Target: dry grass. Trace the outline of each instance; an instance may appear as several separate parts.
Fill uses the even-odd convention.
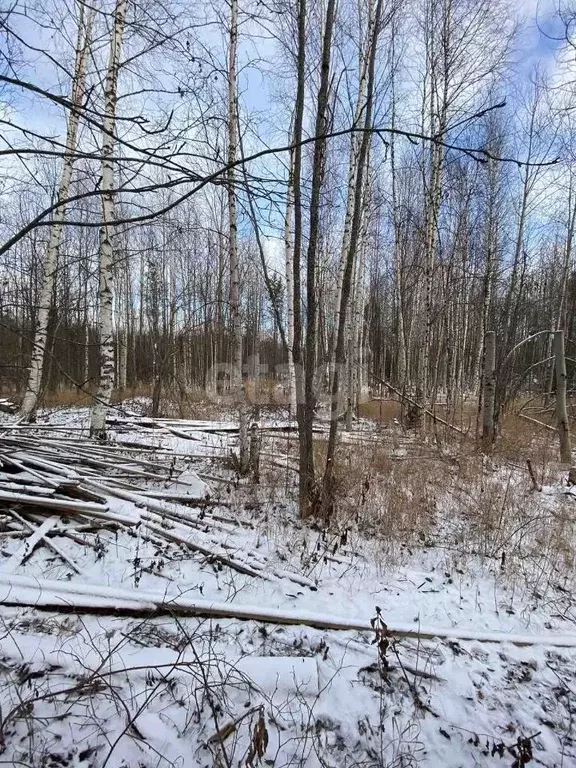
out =
[[[550,496],[534,491],[526,463],[531,458],[539,482],[550,484],[565,480],[566,470],[558,462],[557,436],[512,414],[504,422],[504,437],[500,438],[491,457],[482,456],[472,439],[463,442],[457,436],[438,445],[431,435],[425,442],[417,432],[406,432],[392,422],[376,433],[366,433],[366,442],[340,443],[335,467],[337,508],[333,524],[336,530],[356,531],[375,548],[381,563],[391,565],[415,546],[457,552],[459,557],[478,556],[498,569],[504,559],[507,576],[514,578],[522,573],[522,584],[533,582],[542,593],[560,573],[573,573],[576,565],[576,519],[571,498],[567,499],[560,493]],[[314,453],[321,459],[324,455],[319,441]],[[386,405],[390,417],[395,411],[389,401]],[[380,409],[380,400],[369,407]]]
[[[41,402],[43,406],[50,408],[54,407],[73,406],[89,406],[92,402],[92,394],[74,389],[54,392],[46,392],[42,397]]]
[[[248,401],[252,405],[260,405],[266,407],[286,407],[289,403],[289,394],[286,388],[273,379],[260,378],[256,380],[250,380],[245,383],[244,388]]]
[[[374,399],[361,404],[359,408],[359,417],[370,419],[382,424],[393,424],[395,420],[400,421],[401,417],[401,406],[398,400],[386,399]]]
[[[541,482],[551,482],[554,478],[555,465],[559,457],[558,437],[556,433],[536,425],[523,419],[515,413],[507,413],[503,419],[499,436],[494,447],[494,455],[510,462],[525,465],[528,458],[540,474]]]
[[[87,386],[82,390],[78,388],[65,389],[44,392],[41,398],[41,403],[43,407],[87,406],[91,405],[96,389]],[[114,390],[112,397],[112,403],[117,404],[127,399],[131,399],[137,397],[151,397],[152,388],[148,386],[140,386],[121,390]],[[21,398],[21,394],[11,392],[4,395],[11,398],[17,403]]]
[[[439,475],[445,477],[448,466],[439,455],[418,458],[419,446],[415,444],[412,456],[398,457],[394,455],[407,443],[400,435],[382,435],[382,442],[340,448],[336,469],[337,487],[339,501],[338,514],[340,524],[357,526],[360,532],[390,545],[391,550],[402,544],[425,540],[432,530],[436,522],[436,498]]]

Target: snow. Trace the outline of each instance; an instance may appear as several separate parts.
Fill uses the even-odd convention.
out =
[[[160,448],[158,467],[173,452],[193,455],[179,458],[170,481],[132,478],[144,493],[116,487],[112,496],[113,476],[84,481],[106,497],[108,517],[126,523],[87,539],[85,546],[63,535],[63,530],[87,521],[63,518],[49,532],[46,518],[37,517],[33,552],[18,562],[28,539],[0,533],[1,670],[0,698],[6,748],[0,759],[27,764],[93,767],[244,765],[261,713],[269,735],[263,764],[318,766],[422,766],[429,768],[512,765],[517,738],[531,736],[535,765],[576,766],[576,740],[571,712],[576,683],[576,626],[572,569],[523,557],[503,566],[499,557],[445,546],[445,538],[404,546],[389,559],[377,537],[352,530],[347,543],[335,542],[297,520],[282,470],[280,482],[257,491],[237,481],[214,455],[227,455],[236,445],[231,422],[158,422],[161,428],[139,427],[135,416],[114,428],[114,442]],[[554,515],[573,519],[575,499],[564,485],[548,484],[536,500],[542,520]],[[395,641],[381,657],[372,624],[377,605]],[[85,410],[47,414],[47,422],[62,428],[86,424]],[[39,541],[41,527],[81,571],[77,574]],[[436,509],[455,538],[463,523],[443,500]],[[129,461],[141,455],[127,451],[119,462],[142,469]],[[192,504],[208,495],[213,503],[205,509]],[[226,558],[246,569],[244,574],[225,566]],[[66,469],[88,479],[83,466]],[[287,443],[271,437],[273,450]],[[203,479],[218,475],[222,482]]]
[[[131,604],[137,610],[159,611],[165,615],[186,612],[190,615],[221,617],[232,616],[241,620],[252,620],[282,624],[296,624],[334,629],[370,632],[371,628],[369,621],[313,611],[293,611],[270,608],[266,609],[253,605],[203,600],[192,600],[159,592],[155,593],[141,590],[133,591],[101,585],[81,583],[72,580],[64,582],[11,574],[14,555],[0,574],[0,583],[5,589],[0,591],[0,602],[33,606],[49,606],[60,603],[70,607],[88,610],[93,606],[92,600],[96,600],[98,607],[105,605],[107,598],[112,606]],[[450,629],[426,625],[402,624],[394,622],[386,624],[391,635],[410,636],[431,639],[451,639],[483,642],[508,643],[518,645],[544,645],[548,647],[561,647],[576,648],[576,634],[559,635],[548,633],[543,635],[477,631],[460,628]]]
[[[20,565],[27,555],[31,554],[36,545],[39,543],[46,533],[56,526],[59,520],[55,515],[46,519],[36,530],[30,537],[25,540],[19,551],[12,555],[2,569],[3,573],[7,574],[12,572]]]

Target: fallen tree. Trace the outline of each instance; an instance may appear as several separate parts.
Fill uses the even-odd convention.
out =
[[[374,632],[372,622],[360,619],[349,619],[321,613],[285,611],[271,608],[264,609],[253,606],[203,600],[190,600],[184,596],[168,597],[165,594],[108,587],[104,585],[85,584],[42,579],[5,573],[0,573],[0,604],[8,606],[26,606],[59,612],[121,614],[144,617],[167,616],[230,619],[285,625],[302,625],[328,630]],[[386,627],[391,636],[424,639],[449,639],[495,643],[509,643],[522,646],[539,645],[576,648],[576,635],[522,635],[459,629],[394,625]]]

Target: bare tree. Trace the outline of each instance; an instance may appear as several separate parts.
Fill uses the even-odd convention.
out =
[[[237,130],[238,122],[237,91],[237,74],[238,7],[237,0],[230,0],[230,19],[228,57],[228,157],[227,190],[228,198],[230,285],[230,309],[232,340],[232,354],[231,385],[239,415],[239,469],[242,474],[247,473],[249,466],[248,414],[246,407],[242,377],[243,353],[242,324],[239,290],[240,273],[238,260],[236,195],[235,182],[235,166],[237,162]]]
[[[47,342],[49,317],[52,304],[59,253],[62,235],[62,223],[64,219],[76,153],[77,136],[82,104],[85,96],[86,70],[90,52],[92,31],[95,13],[92,7],[87,8],[83,2],[79,2],[77,9],[78,14],[75,62],[70,99],[72,107],[68,114],[65,148],[58,194],[58,200],[61,204],[55,212],[44,260],[42,282],[34,332],[33,346],[27,385],[20,410],[20,415],[26,420],[32,419],[36,409],[41,389],[44,360]]]
[[[113,391],[115,378],[114,332],[113,328],[114,268],[114,218],[115,214],[114,191],[114,165],[113,161],[118,79],[122,43],[125,26],[125,18],[128,0],[116,0],[109,47],[109,54],[104,93],[104,114],[102,126],[102,175],[101,179],[102,223],[100,229],[99,268],[99,295],[100,367],[99,388],[92,407],[90,426],[90,434],[99,439],[106,439],[106,418]]]
[[[290,155],[284,226],[284,238],[286,281],[286,335],[288,358],[288,395],[292,415],[296,415],[296,379],[293,354],[294,338],[294,239],[293,235],[294,199],[294,151]]]
[[[337,338],[335,356],[336,364],[332,383],[331,398],[331,418],[320,509],[323,517],[328,518],[332,515],[334,501],[333,488],[334,462],[338,424],[338,413],[340,378],[341,368],[345,360],[345,331],[347,307],[350,294],[357,246],[361,224],[363,187],[367,158],[371,137],[370,130],[372,123],[372,107],[374,87],[374,78],[377,43],[381,25],[382,0],[377,0],[371,27],[366,55],[368,66],[363,132],[358,158],[354,204],[347,258],[343,277],[338,320]]]
[[[564,330],[556,330],[554,333],[554,349],[556,381],[556,415],[557,425],[560,442],[560,447],[561,461],[566,464],[571,464],[572,457],[570,431],[566,403],[566,383],[567,379],[566,366],[564,347]]]

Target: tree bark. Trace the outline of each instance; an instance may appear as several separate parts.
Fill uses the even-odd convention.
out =
[[[345,338],[347,306],[350,294],[357,246],[361,225],[364,175],[371,138],[372,113],[376,51],[382,8],[382,0],[377,0],[372,36],[370,43],[369,61],[365,111],[364,128],[358,161],[355,196],[349,249],[343,278],[336,347],[336,361],[331,392],[331,418],[320,504],[320,511],[325,520],[331,517],[334,506],[333,482],[334,478],[334,463],[338,424],[339,381],[341,370],[345,361]]]
[[[479,342],[479,364],[481,365],[485,355],[485,343],[488,328],[493,322],[493,292],[497,260],[496,234],[497,224],[497,172],[495,163],[491,158],[488,162],[488,198],[486,220],[486,251],[483,287],[482,322],[482,333]],[[477,417],[476,436],[478,438],[480,414],[484,413],[483,400],[484,392],[483,369],[479,376],[480,381],[479,392],[479,405]]]
[[[62,232],[62,226],[65,216],[65,205],[60,205],[53,213],[53,223],[50,229],[48,245],[44,261],[42,282],[36,319],[30,368],[26,390],[20,410],[20,414],[25,421],[33,420],[40,394],[47,339],[50,310],[52,304]],[[71,91],[71,102],[76,109],[69,110],[68,119],[65,152],[58,194],[58,203],[67,200],[73,170],[80,112],[85,92],[86,69],[91,43],[94,9],[79,2],[78,32],[76,46],[74,74]]]
[[[316,272],[320,217],[320,196],[324,173],[324,159],[326,140],[317,138],[314,144],[313,165],[310,209],[310,224],[307,254],[306,291],[307,305],[304,380],[304,413],[300,463],[300,492],[301,516],[305,517],[313,512],[316,504],[313,441],[313,422],[316,403],[315,387],[317,334],[317,309]],[[335,0],[328,0],[327,4],[323,37],[320,82],[317,99],[316,116],[314,133],[315,137],[322,137],[326,132],[333,30],[336,4]]]
[[[566,402],[566,384],[567,378],[564,347],[564,330],[556,330],[554,333],[554,347],[556,382],[556,418],[560,444],[560,449],[561,461],[567,464],[571,464],[572,457],[571,450],[571,442],[569,425]]]
[[[391,191],[394,234],[394,297],[396,309],[397,323],[398,352],[396,370],[396,382],[400,388],[404,390],[407,371],[407,355],[406,336],[404,318],[404,301],[402,285],[401,236],[401,221],[397,190],[395,143],[395,136],[393,133],[390,138]],[[395,75],[392,74],[392,113],[391,120],[392,128],[395,128],[396,116],[394,85]]]
[[[307,515],[308,483],[308,447],[305,420],[304,395],[304,375],[302,339],[301,264],[302,240],[302,211],[301,188],[303,117],[304,111],[306,64],[306,0],[299,0],[297,22],[298,29],[297,78],[297,85],[294,124],[294,233],[293,272],[294,306],[294,326],[293,357],[296,385],[296,410],[299,440],[299,506],[301,515]]]
[[[124,31],[127,0],[116,0],[113,29],[111,35],[104,99],[104,111],[102,141],[102,222],[99,233],[99,317],[100,339],[100,371],[99,388],[92,407],[90,429],[91,436],[101,439],[106,439],[106,417],[114,386],[115,366],[114,361],[113,306],[114,280],[114,250],[113,243],[115,210],[114,193],[114,166],[112,157],[114,150],[114,134],[116,115],[118,75],[122,41]]]
[[[485,452],[490,452],[495,438],[494,417],[495,391],[496,378],[495,373],[496,348],[496,335],[494,331],[486,331],[484,339],[483,380],[483,390],[482,409],[483,417],[482,424],[483,426],[482,437],[483,448]]]
[[[336,328],[338,327],[341,302],[342,286],[350,245],[351,231],[353,215],[359,155],[362,138],[361,133],[353,132],[350,137],[350,147],[348,163],[348,174],[346,206],[340,256],[337,288],[336,311]],[[353,126],[358,128],[361,124],[368,76],[368,58],[360,52],[359,57],[359,84],[354,116]],[[374,0],[369,0],[369,10],[367,32],[367,41],[371,40],[374,12]],[[332,344],[331,357],[333,363],[335,359],[336,333]],[[331,365],[330,378],[334,376],[334,365]]]
[[[290,154],[290,161],[284,225],[284,234],[286,281],[286,342],[288,354],[288,391],[291,416],[296,416],[296,381],[293,354],[294,336],[294,243],[292,231],[294,208],[294,154],[293,150]]]
[[[239,270],[237,236],[237,211],[235,181],[235,167],[230,167],[227,174],[228,217],[229,221],[230,303],[232,341],[232,365],[231,378],[232,392],[239,414],[239,453],[238,458],[240,474],[245,474],[249,471],[250,455],[248,428],[248,416],[242,376],[243,354],[242,324],[239,291]],[[237,97],[237,72],[238,7],[237,0],[230,0],[230,24],[228,58],[228,164],[237,162],[237,124],[238,120]]]
[[[127,332],[125,328],[121,328],[118,333],[118,388],[122,391],[126,389],[127,383],[127,367],[128,355]]]

